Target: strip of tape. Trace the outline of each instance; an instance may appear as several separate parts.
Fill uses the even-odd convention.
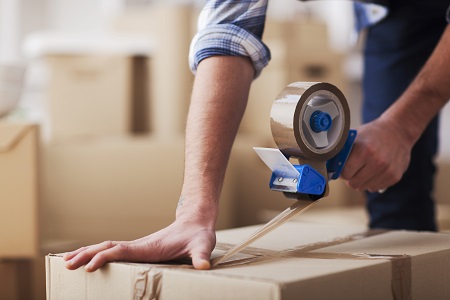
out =
[[[223,256],[214,258],[211,263],[213,267],[227,260],[237,253],[248,247],[252,243],[265,235],[279,227],[295,216],[305,211],[318,201],[311,200],[299,199],[295,203],[279,214],[271,220],[258,230],[245,239],[240,243],[229,249]]]
[[[215,269],[230,267],[240,265],[252,264],[265,262],[271,260],[285,258],[303,258],[326,259],[372,260],[376,259],[387,260],[391,261],[391,287],[394,300],[404,300],[411,299],[412,295],[412,268],[411,257],[408,255],[394,255],[363,253],[326,253],[322,252],[318,253],[314,253],[311,251],[319,250],[327,247],[339,245],[388,232],[384,230],[372,230],[329,241],[311,244],[292,249],[288,249],[283,251],[276,251],[252,247],[247,247],[240,252],[247,255],[242,258],[225,261],[219,264]],[[216,246],[217,250],[227,251],[233,248],[235,245],[218,242]]]

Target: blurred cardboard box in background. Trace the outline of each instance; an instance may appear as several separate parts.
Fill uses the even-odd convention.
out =
[[[45,270],[45,256],[49,253],[60,253],[76,249],[80,245],[73,241],[67,241],[61,240],[59,241],[41,241],[37,256],[32,259],[26,259],[0,260],[0,299],[5,300],[46,300]]]
[[[43,146],[42,175],[42,205],[45,212],[42,231],[45,238],[70,239],[79,241],[85,244],[109,240],[126,240],[138,238],[154,232],[170,224],[175,218],[175,210],[180,195],[184,166],[184,140],[181,138],[164,141],[158,139],[145,137],[104,138],[66,141],[62,143],[50,143]],[[221,204],[221,211],[217,226],[222,229],[234,226],[234,212],[231,208],[234,202],[233,186],[225,184]]]
[[[49,32],[31,34],[26,40],[24,48],[30,61],[29,91],[24,98],[31,97],[29,101],[37,101],[33,96],[33,87],[37,95],[41,89],[41,112],[43,140],[77,138],[86,136],[123,135],[149,132],[149,92],[150,88],[149,69],[153,46],[151,37],[111,34],[99,35],[61,34]]]
[[[121,56],[98,56],[86,55],[82,56],[60,55],[55,55],[46,57],[51,73],[49,88],[49,104],[52,139],[96,135],[121,135],[127,134],[131,131],[132,95],[132,79],[137,79],[132,77],[132,62],[129,57]]]
[[[442,159],[437,160],[437,174],[435,180],[435,197],[437,202],[442,204],[446,204],[450,205],[450,160]]]
[[[32,258],[36,256],[38,247],[38,132],[38,128],[35,124],[25,123],[0,122],[0,241],[0,259],[4,258],[15,259]]]
[[[24,291],[26,293],[23,288],[25,284],[21,280],[19,272],[19,266],[24,261],[4,261],[0,260],[0,299],[14,300],[25,299],[27,295],[23,295]]]
[[[154,42],[155,47],[151,54],[152,61],[149,72],[151,80],[149,96],[151,100],[149,107],[151,116],[148,127],[152,129],[153,134],[164,137],[182,134],[184,130],[189,103],[193,80],[193,76],[189,69],[188,60],[189,46],[193,36],[192,25],[197,12],[190,5],[156,4],[144,9],[129,9],[114,18],[112,28],[114,32],[122,34],[137,34],[151,38]]]

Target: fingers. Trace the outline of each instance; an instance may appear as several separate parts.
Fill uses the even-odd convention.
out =
[[[138,249],[132,249],[135,248],[131,245],[126,243],[119,243],[113,247],[99,252],[95,254],[95,255],[85,267],[86,271],[92,272],[102,267],[106,263],[112,261],[122,261],[120,260],[132,261],[139,260],[142,251],[132,251],[135,250],[140,250]]]
[[[341,174],[341,177],[346,180],[350,180],[354,178],[355,178],[356,174],[365,166],[366,162],[365,156],[364,153],[364,146],[359,143],[355,143],[344,167]]]
[[[82,251],[86,250],[89,247],[82,247],[74,251],[66,253],[63,257],[64,260],[66,261],[70,260],[74,257],[79,253]]]
[[[390,162],[382,157],[374,157],[373,155],[368,159],[362,160],[357,168],[358,171],[350,177],[347,172],[343,178],[347,180],[347,184],[353,188],[362,191],[368,190],[370,192],[375,192],[379,190],[383,190],[397,183],[403,177],[403,168],[394,162]]]
[[[373,192],[385,189],[397,183],[401,178],[406,164],[404,160],[405,154],[396,154],[395,150],[381,147],[379,142],[375,142],[364,136],[363,129],[360,139],[356,141],[346,164],[342,172],[342,178],[346,180],[348,185],[352,188],[362,191],[366,190]]]
[[[179,222],[165,228],[158,232],[134,241],[122,242],[106,242],[86,247],[81,248],[65,255],[66,265],[67,268],[73,270],[85,265],[86,271],[92,272],[100,268],[108,262],[115,261],[146,262],[157,262],[183,258],[191,257],[194,268],[204,270],[212,268],[209,259],[215,244],[215,233],[214,228],[205,228],[192,223],[187,225],[183,222]]]
[[[107,241],[102,243],[94,245],[87,247],[83,247],[71,253],[70,253],[63,257],[66,261],[66,268],[73,270],[77,269],[88,262],[98,253],[107,249],[114,247],[119,242]]]
[[[390,185],[389,181],[382,170],[374,170],[369,167],[362,168],[359,173],[357,173],[354,179],[350,181],[348,181],[348,185],[353,188],[358,190],[363,191],[367,190],[371,192],[376,191],[380,189],[383,189]]]

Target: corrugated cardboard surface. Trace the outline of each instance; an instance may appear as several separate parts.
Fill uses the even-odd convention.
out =
[[[260,240],[225,264],[209,271],[196,271],[185,265],[111,263],[96,273],[87,273],[82,269],[75,271],[67,271],[60,256],[47,256],[47,285],[48,299],[154,299],[377,299],[424,299],[450,299],[450,234],[399,231],[366,233],[364,227],[325,225],[302,222],[290,222]],[[213,255],[218,255],[231,245],[235,244],[254,231],[256,226],[218,232],[218,244]]]
[[[27,258],[34,257],[37,252],[38,239],[37,220],[38,215],[37,211],[38,191],[37,166],[38,168],[37,140],[38,130],[36,125],[31,124],[2,122],[0,125],[0,241],[0,258]]]

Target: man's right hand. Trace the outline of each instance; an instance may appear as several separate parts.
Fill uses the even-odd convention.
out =
[[[66,267],[71,270],[75,270],[84,265],[87,272],[92,272],[98,269],[108,262],[115,261],[142,262],[152,263],[166,261],[183,258],[192,258],[192,262],[195,269],[203,270],[210,269],[210,256],[216,241],[214,228],[209,228],[191,220],[182,220],[178,219],[167,227],[157,232],[142,238],[132,241],[106,241],[102,243],[80,248],[65,255]]]

